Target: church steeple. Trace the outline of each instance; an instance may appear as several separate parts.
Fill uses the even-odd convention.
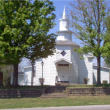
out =
[[[65,7],[64,7],[62,19],[66,19],[66,12]]]
[[[59,31],[68,31],[69,29],[69,24],[68,19],[66,13],[66,8],[64,7],[62,18],[60,20],[59,27]]]
[[[72,34],[70,30],[69,32],[69,22],[68,18],[66,14],[66,9],[65,6],[63,12],[62,17],[59,22],[59,27],[58,36],[56,40],[59,41],[72,41]]]

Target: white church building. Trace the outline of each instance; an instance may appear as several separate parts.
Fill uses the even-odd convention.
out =
[[[93,63],[94,56],[90,54],[83,55],[83,59],[80,58],[80,56],[74,49],[80,48],[80,46],[74,42],[72,40],[72,33],[69,29],[69,21],[66,15],[66,12],[64,7],[63,15],[59,22],[59,32],[57,33],[58,35],[56,41],[56,53],[55,51],[54,55],[48,56],[48,58],[42,59],[37,60],[35,64],[35,74],[33,82],[33,85],[40,85],[40,81],[39,81],[42,77],[44,80],[44,85],[56,85],[57,82],[59,82],[71,84],[84,84],[84,79],[89,79],[88,82],[89,85],[96,83],[97,77],[97,66],[94,66]],[[32,67],[30,66],[26,67],[24,67],[24,71],[21,73],[19,73],[18,80],[19,85],[31,85]],[[101,82],[106,81],[109,83],[110,83],[110,72],[109,68],[103,67],[101,67]]]

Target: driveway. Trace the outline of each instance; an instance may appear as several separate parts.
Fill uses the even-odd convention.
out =
[[[22,108],[16,109],[1,109],[4,110],[110,110],[110,105],[94,105],[92,106],[76,106],[66,107],[68,106],[64,107],[52,107],[38,108],[28,108],[20,109]]]

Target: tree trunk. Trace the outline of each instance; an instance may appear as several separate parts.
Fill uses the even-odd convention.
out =
[[[100,23],[100,2],[101,1],[97,0],[97,4],[98,16],[98,26],[97,24],[98,28],[97,33],[98,33],[97,38],[98,52],[99,50],[97,58],[97,85],[100,85],[101,83],[100,78],[101,80],[100,75],[100,71],[101,59],[100,46],[101,42],[100,35],[101,28],[99,27],[101,26]]]
[[[97,85],[100,85],[101,84],[101,80],[100,76],[101,72],[100,73],[101,68],[100,67],[101,61],[101,57],[99,55],[97,58]]]
[[[33,86],[34,74],[35,73],[34,66],[34,62],[30,63],[32,64],[32,69],[31,82],[31,86]]]
[[[13,77],[13,82],[12,86],[15,87],[19,86],[18,85],[18,64],[14,64],[14,68]]]

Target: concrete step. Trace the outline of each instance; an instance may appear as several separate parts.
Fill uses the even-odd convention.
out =
[[[45,94],[41,95],[41,98],[63,98],[69,96],[65,93],[48,93],[50,94]]]

